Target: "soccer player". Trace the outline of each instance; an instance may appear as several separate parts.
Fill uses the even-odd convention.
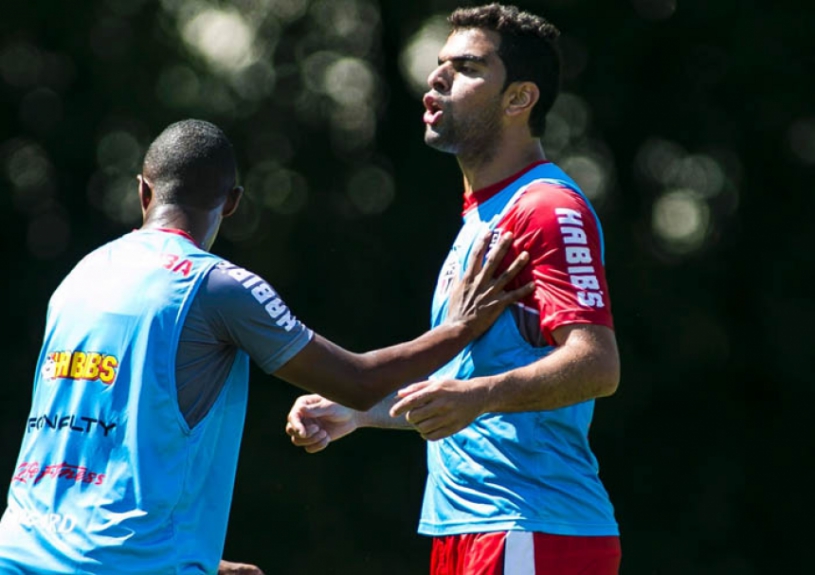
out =
[[[50,300],[43,343],[35,376],[32,404],[0,528],[0,572],[4,574],[215,574],[223,548],[247,400],[249,357],[270,374],[354,408],[365,410],[405,383],[430,374],[487,328],[510,302],[530,294],[532,286],[502,290],[524,264],[526,254],[496,279],[493,274],[512,241],[510,235],[481,262],[489,247],[486,235],[468,273],[457,287],[451,314],[443,325],[409,342],[362,354],[351,353],[315,333],[297,320],[278,294],[264,279],[209,252],[224,217],[233,213],[241,197],[232,147],[222,131],[210,123],[190,119],[168,126],[149,147],[138,183],[144,226],[91,252],[67,275]],[[255,573],[255,566],[221,563],[223,573]]]
[[[511,230],[515,238],[511,253],[529,252],[531,260],[515,281],[534,281],[535,292],[507,310],[488,331],[429,379],[410,385],[368,412],[351,411],[315,394],[299,398],[289,414],[287,429],[294,443],[313,453],[360,427],[414,428],[427,440],[428,475],[418,532],[432,537],[431,574],[436,575],[612,575],[618,572],[621,555],[617,523],[587,438],[596,398],[615,393],[619,377],[619,361],[605,276],[602,228],[589,202],[571,178],[546,158],[540,141],[546,116],[558,93],[560,64],[556,41],[559,31],[544,19],[511,6],[491,5],[455,10],[449,18],[451,32],[428,79],[429,90],[424,97],[425,142],[432,147],[455,155],[464,177],[463,226],[441,270],[432,305],[431,325],[439,325],[449,312],[450,282],[466,271],[478,237],[488,229],[497,236]]]

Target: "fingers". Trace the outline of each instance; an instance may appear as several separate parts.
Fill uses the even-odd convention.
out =
[[[302,419],[303,413],[291,411],[287,419],[287,423],[285,429],[286,433],[294,438],[294,436],[303,436],[307,435],[307,431]]]
[[[426,381],[417,382],[409,385],[397,391],[397,397],[403,398],[413,394],[426,388],[432,384],[432,380],[424,380]]]
[[[319,452],[327,448],[331,441],[331,439],[329,435],[323,432],[320,436],[319,440],[311,444],[302,446],[307,453],[312,454]]]
[[[392,406],[389,413],[391,417],[399,417],[409,411],[425,404],[429,400],[423,395],[425,394],[418,393],[403,399]]]
[[[328,432],[316,425],[307,426],[306,433],[302,434],[289,433],[292,443],[299,447],[305,447],[316,443],[328,436]]]
[[[478,241],[474,249],[470,254],[467,268],[464,274],[465,277],[472,277],[478,274],[482,270],[485,255],[489,247],[492,237],[492,232],[488,230]]]
[[[389,411],[390,416],[395,418],[400,416],[407,411],[415,408],[429,401],[422,392],[428,389],[434,382],[427,380],[412,384],[401,389],[397,393],[397,397],[402,399],[394,404]]]
[[[456,421],[455,418],[451,419],[449,415],[430,415],[427,413],[417,413],[423,408],[417,408],[416,410],[412,410],[407,413],[407,419],[413,426],[423,439],[430,441],[434,441],[445,438],[458,432],[465,426],[461,423]]]
[[[529,282],[523,286],[512,291],[506,292],[503,295],[502,300],[508,304],[510,304],[523,299],[533,293],[535,288],[534,282]]]
[[[303,420],[305,417],[309,417],[309,408],[319,404],[323,399],[320,395],[313,394],[298,397],[294,403],[287,417],[286,433],[292,435],[295,433],[302,436],[307,435],[306,429]]]
[[[513,235],[509,232],[502,234],[495,246],[490,250],[483,268],[483,273],[485,277],[490,278],[494,276],[495,272],[512,246]],[[482,254],[478,261],[483,261],[483,254]]]
[[[294,434],[289,433],[292,444],[298,447],[302,447],[307,453],[315,453],[323,450],[327,447],[331,440],[329,433],[315,425],[308,425],[306,435]]]
[[[453,425],[443,425],[433,430],[425,433],[421,433],[422,438],[428,441],[436,441],[453,435],[462,429],[460,427]]]
[[[218,567],[218,575],[264,575],[263,571],[255,565],[237,563],[221,560]]]
[[[495,281],[495,284],[498,289],[503,289],[511,280],[515,278],[522,269],[526,266],[529,261],[530,257],[528,252],[524,251],[519,254],[507,268]]]

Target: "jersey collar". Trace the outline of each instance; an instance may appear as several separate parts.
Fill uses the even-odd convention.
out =
[[[462,214],[466,214],[470,210],[479,205],[482,204],[494,196],[513,182],[536,167],[550,162],[547,160],[541,160],[532,163],[520,171],[492,185],[474,191],[468,195],[464,194]]]
[[[197,247],[199,248],[201,247],[191,235],[184,231],[179,229],[169,228],[149,228],[150,231],[156,231],[166,233],[174,234],[185,238],[191,242]],[[133,231],[139,231],[138,229]]]

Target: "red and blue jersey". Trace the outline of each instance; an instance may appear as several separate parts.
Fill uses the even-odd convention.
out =
[[[442,268],[433,302],[431,323],[435,327],[445,320],[451,280],[461,274],[478,239],[490,229],[496,239],[501,232],[513,232],[514,244],[504,266],[523,250],[530,252],[530,262],[514,281],[518,286],[533,280],[536,288],[529,298],[505,311],[488,331],[432,376],[436,379],[464,379],[501,373],[539,360],[554,349],[553,331],[562,326],[581,323],[613,327],[608,289],[605,277],[602,228],[589,202],[574,181],[552,163],[538,163],[507,180],[465,197],[464,224]],[[537,531],[561,535],[618,535],[618,530],[610,500],[598,476],[598,465],[587,440],[595,402],[588,401],[555,410],[514,413],[488,413],[476,419],[470,426],[448,438],[428,444],[428,476],[419,531],[427,536],[514,530]]]

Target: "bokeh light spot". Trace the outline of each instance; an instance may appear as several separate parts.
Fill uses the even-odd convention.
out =
[[[211,8],[203,10],[182,24],[182,36],[186,43],[205,58],[213,68],[225,71],[234,71],[247,67],[255,61],[257,56],[254,46],[254,31],[239,12]]]
[[[395,197],[395,186],[392,175],[378,166],[367,166],[355,172],[348,181],[347,194],[354,206],[365,215],[379,214],[385,211],[392,203]]]
[[[791,150],[798,160],[807,164],[815,164],[815,118],[804,118],[796,121],[790,126],[787,135],[788,143]]]
[[[102,208],[106,215],[112,220],[125,225],[137,225],[141,220],[142,215],[139,200],[137,182],[134,177],[121,175],[106,181],[102,193]]]
[[[252,167],[247,175],[246,187],[261,204],[274,212],[285,215],[297,214],[306,204],[308,195],[308,185],[304,177],[296,171],[281,167],[277,163],[266,161]]]
[[[571,176],[590,200],[595,203],[601,203],[608,191],[608,170],[601,159],[587,154],[582,154],[567,157],[560,161],[561,168]]]
[[[307,10],[309,4],[308,0],[271,0],[269,6],[270,11],[280,20],[284,22],[290,22],[301,18]]]
[[[403,76],[407,83],[408,87],[415,96],[419,97],[428,90],[427,79],[436,66],[439,52],[444,45],[449,34],[450,28],[444,16],[434,16],[425,21],[422,27],[407,42],[399,57],[399,65]]]
[[[677,8],[677,4],[676,0],[632,0],[635,9],[642,18],[649,20],[663,20],[672,16],[675,12]]]
[[[325,71],[323,83],[326,92],[336,101],[341,104],[348,105],[367,100],[371,98],[376,87],[376,77],[367,62],[356,58],[342,58],[329,65]]]
[[[708,234],[710,223],[710,212],[708,207],[701,196],[693,190],[677,189],[666,193],[657,199],[653,207],[652,222],[652,230],[666,251],[676,254],[686,254],[694,251],[702,246]]]
[[[23,140],[13,140],[3,145],[1,155],[6,175],[12,186],[13,192],[13,201],[16,208],[26,212],[36,211],[41,205],[51,199],[55,193],[54,171],[50,159],[42,147],[34,143]]]
[[[9,45],[0,54],[0,74],[5,82],[11,86],[22,87],[35,84],[38,80],[43,64],[43,58],[41,53],[36,47],[23,43]]]
[[[173,107],[186,107],[195,105],[199,99],[201,86],[199,78],[193,70],[186,66],[180,65],[175,65],[163,69],[159,75],[156,85],[156,93],[159,99],[167,105]]]
[[[138,169],[143,150],[141,146],[134,136],[124,131],[114,131],[102,137],[97,147],[97,160],[100,167],[106,172],[128,174]]]

